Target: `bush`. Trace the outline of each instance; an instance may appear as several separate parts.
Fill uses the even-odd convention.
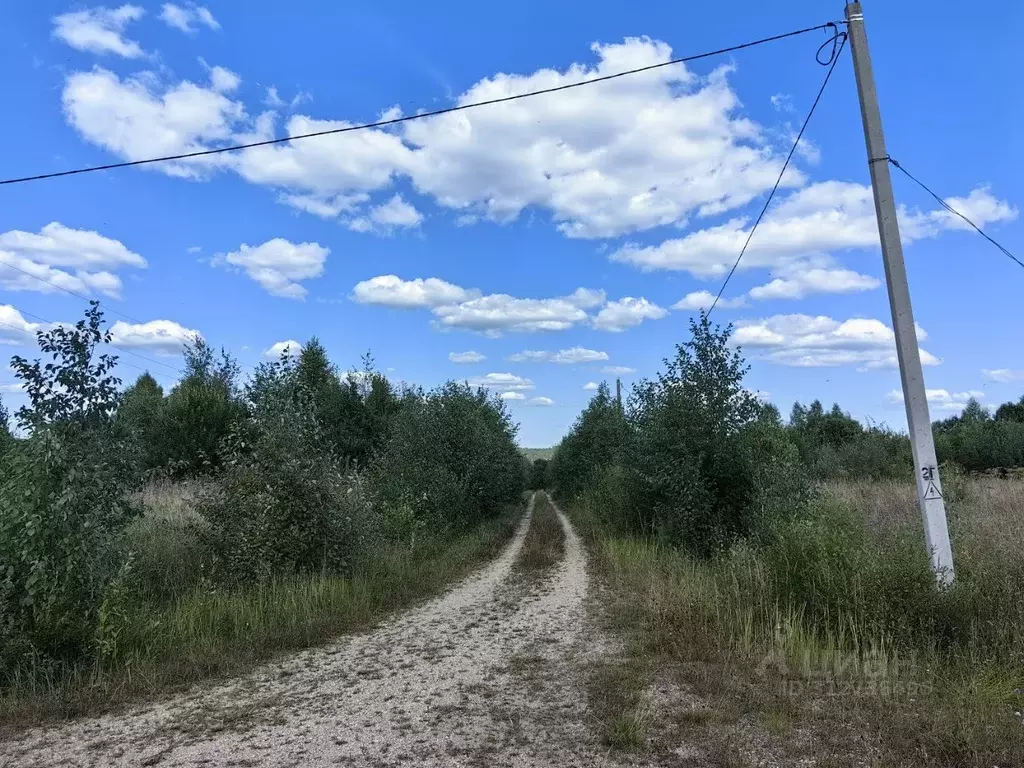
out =
[[[2,397],[0,397],[0,470],[5,456],[13,449],[16,441],[10,429],[10,414],[4,405]]]
[[[234,583],[263,582],[277,576],[309,572],[345,573],[355,547],[354,533],[361,510],[350,495],[352,488],[332,450],[324,450],[324,433],[316,412],[314,394],[299,377],[295,364],[283,356],[280,361],[262,365],[247,391],[249,417],[235,424],[218,457],[223,468],[217,487],[199,500],[198,511],[208,524],[201,534],[214,553],[219,579]]]
[[[545,459],[539,458],[529,464],[528,472],[529,476],[527,487],[532,490],[542,490],[547,487],[549,461]]]
[[[909,439],[904,435],[876,425],[863,426],[835,403],[830,411],[825,412],[820,402],[816,400],[806,407],[798,402],[794,404],[787,429],[811,475],[818,479],[856,478],[875,479],[912,477],[912,459]]]
[[[801,484],[788,449],[776,464],[772,447],[787,445],[783,431],[769,417],[759,421],[763,408],[754,396],[741,385],[747,369],[739,352],[728,348],[731,327],[713,328],[705,314],[691,323],[692,340],[677,346],[675,359],[666,361],[666,370],[654,381],[644,382],[635,388],[630,417],[636,432],[633,463],[638,480],[634,504],[648,508],[659,535],[705,556],[727,548],[734,539],[750,536],[765,525],[762,514],[791,514],[799,512],[803,502],[799,493],[780,504],[778,498]],[[777,491],[772,484],[781,484],[785,491]]]
[[[386,377],[374,370],[372,359],[367,354],[364,358],[361,372],[341,376],[329,361],[325,349],[315,337],[304,345],[297,364],[296,376],[310,396],[315,415],[320,422],[325,438],[337,456],[349,467],[365,467],[387,441],[395,415],[400,405],[400,398]]]
[[[131,449],[137,460],[141,469],[150,469],[160,466],[162,459],[158,452],[164,394],[162,388],[147,371],[138,377],[135,383],[124,391],[121,397],[116,416],[118,426],[132,445]]]
[[[370,469],[369,478],[371,493],[381,513],[387,515],[395,535],[408,541],[421,532],[430,537],[463,530],[497,514],[504,506],[517,500],[526,484],[521,457],[515,442],[516,429],[503,402],[467,385],[450,382],[429,393],[407,392],[397,415],[389,442]]]
[[[102,314],[95,302],[75,327],[57,327],[37,334],[41,351],[53,359],[47,364],[14,356],[11,367],[24,383],[30,404],[18,410],[18,421],[28,436],[6,457],[0,501],[0,669],[27,663],[69,662],[91,654],[107,623],[104,612],[126,566],[119,545],[120,534],[140,509],[127,500],[128,482],[132,475],[126,447],[113,426],[118,380],[110,374],[116,358],[97,354],[98,345],[109,341],[109,333],[101,330]]]
[[[997,408],[995,419],[976,400],[971,399],[962,414],[934,424],[936,436],[936,450],[940,461],[954,462],[969,471],[981,471],[989,469],[1024,466],[1024,424],[1018,418],[1020,404],[1006,403]]]

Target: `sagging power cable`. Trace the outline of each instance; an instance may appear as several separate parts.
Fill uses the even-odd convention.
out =
[[[992,244],[1020,267],[1024,268],[1024,263],[1005,247],[985,232],[967,216],[950,205],[936,193],[914,176],[892,157],[887,155],[884,159],[932,196],[945,210],[961,219]]]
[[[847,32],[839,30],[836,24],[830,23],[823,26],[833,33],[831,38],[821,45],[816,55],[818,63],[828,68],[825,78],[792,146],[777,179],[754,224],[751,228],[736,260],[729,272],[706,314],[710,316],[739,265],[750,243],[755,231],[765,215],[777,191],[800,142],[829,82],[847,39]],[[827,58],[822,59],[822,54],[830,46]]]
[[[835,22],[829,22],[703,53],[678,58],[667,61],[548,88],[429,111],[355,125],[223,147],[138,160],[107,164],[0,180],[0,185],[8,185],[114,169],[181,160],[285,143],[318,137],[391,126],[406,122],[563,91],[621,78],[678,64],[687,63],[801,35],[820,30],[836,29]]]

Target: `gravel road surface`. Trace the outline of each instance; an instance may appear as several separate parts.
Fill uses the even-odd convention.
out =
[[[370,631],[264,665],[250,675],[112,715],[32,729],[0,744],[0,764],[7,766],[392,766],[597,766],[610,760],[589,727],[584,682],[590,656],[601,651],[584,610],[588,586],[584,549],[565,516],[558,512],[565,538],[565,558],[539,580],[522,581],[512,569],[531,521],[532,503],[515,536],[499,557],[444,594],[397,616]]]

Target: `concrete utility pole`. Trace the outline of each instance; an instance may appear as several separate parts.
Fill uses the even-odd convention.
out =
[[[912,312],[907,278],[875,85],[860,2],[849,2],[845,10],[866,141],[869,164],[904,398],[913,453],[917,490],[932,567],[940,584],[950,584],[954,578],[954,566],[927,402],[915,325]]]
[[[617,406],[621,412],[622,410],[622,404],[621,383],[621,379],[617,377],[616,382],[616,398]]]

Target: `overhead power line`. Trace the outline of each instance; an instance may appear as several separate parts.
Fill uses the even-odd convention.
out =
[[[847,40],[847,33],[839,31],[836,25],[825,25],[834,30],[834,36],[819,49],[817,59],[820,64],[828,66],[828,70],[815,99],[797,135],[775,183],[756,220],[751,228],[736,260],[724,281],[707,313],[709,316],[716,307],[745,253],[758,226],[765,215],[778,189],[792,159],[827,86]],[[822,60],[821,53],[832,42],[832,48],[828,58]]]
[[[1006,248],[986,233],[967,216],[951,206],[942,198],[909,172],[898,162],[890,156],[881,159],[886,160],[929,194],[946,210],[960,218],[1014,262],[1024,269],[1024,263]]]
[[[113,169],[187,159],[280,144],[299,140],[390,126],[414,120],[429,118],[490,105],[494,105],[595,84],[679,64],[691,62],[732,52],[821,30],[836,29],[835,22],[826,23],[715,50],[566,84],[527,92],[367,123],[223,147],[138,160],[107,164],[1,180],[0,185],[7,185]]]

